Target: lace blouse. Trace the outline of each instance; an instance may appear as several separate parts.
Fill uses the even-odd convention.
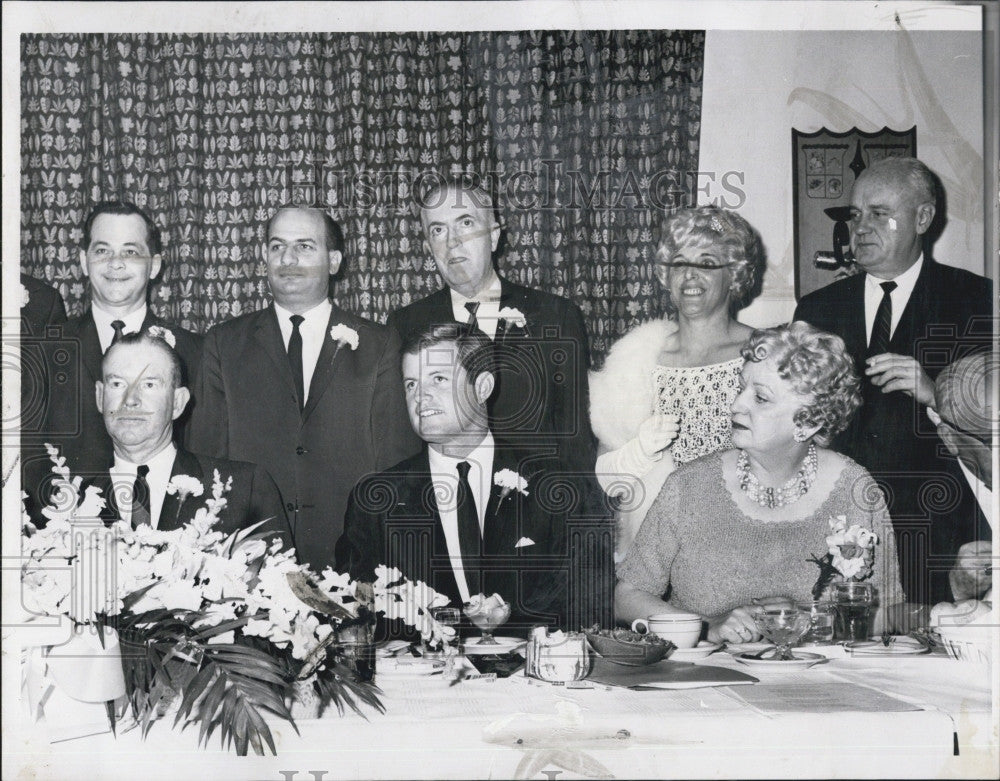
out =
[[[731,405],[738,393],[740,372],[743,364],[743,358],[736,358],[725,362],[701,367],[676,367],[656,366],[652,373],[655,410],[663,414],[674,414],[680,417],[680,432],[670,447],[670,452],[676,464],[686,463],[714,452],[731,449]]]

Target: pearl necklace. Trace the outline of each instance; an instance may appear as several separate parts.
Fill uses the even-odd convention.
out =
[[[795,502],[809,490],[816,476],[818,459],[815,444],[811,442],[804,460],[796,475],[779,488],[763,487],[750,469],[749,457],[745,451],[741,450],[737,463],[737,471],[740,489],[753,501],[759,505],[768,509],[780,508]]]

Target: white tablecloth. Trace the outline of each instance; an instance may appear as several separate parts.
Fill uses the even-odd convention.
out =
[[[197,730],[174,731],[168,723],[157,723],[144,743],[136,730],[114,738],[109,734],[49,745],[38,730],[25,730],[17,737],[6,731],[5,777],[41,779],[217,779],[307,781],[341,778],[546,778],[544,771],[559,771],[558,779],[590,777],[644,778],[725,777],[996,777],[998,736],[988,679],[977,669],[941,656],[853,658],[832,647],[829,662],[800,672],[750,671],[761,680],[754,685],[672,691],[634,691],[617,688],[569,689],[516,677],[495,682],[467,681],[451,687],[440,678],[380,680],[387,713],[298,721],[299,735],[285,722],[272,723],[279,756],[236,758],[213,741],[207,749],[197,747]],[[718,652],[702,663],[743,669],[730,655]]]

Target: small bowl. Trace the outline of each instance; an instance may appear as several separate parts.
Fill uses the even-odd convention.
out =
[[[675,646],[668,641],[658,642],[640,641],[636,642],[617,639],[588,631],[586,635],[593,649],[603,658],[612,663],[630,666],[644,666],[658,662],[664,658]]]

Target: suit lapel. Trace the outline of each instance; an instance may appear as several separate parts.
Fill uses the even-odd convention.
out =
[[[181,527],[193,517],[193,510],[201,500],[194,497],[186,497],[182,500],[178,493],[173,494],[167,493],[164,499],[157,528],[162,531],[170,531]],[[202,482],[206,492],[210,490],[210,486],[205,486],[201,466],[196,456],[188,451],[178,448],[170,474],[171,479],[180,475],[186,475],[194,478]]]
[[[868,344],[865,316],[865,290],[866,274],[859,274],[851,278],[852,287],[849,294],[849,306],[847,307],[845,332],[843,336],[848,352],[855,357],[857,366],[859,371],[863,370]]]
[[[102,377],[101,366],[103,355],[96,324],[89,308],[85,315],[81,318],[78,336],[82,361],[93,382]]]
[[[929,277],[933,274],[931,267],[933,261],[925,257],[922,267],[890,341],[889,346],[889,352],[905,355],[912,355],[916,346],[916,340],[924,336],[925,320],[927,315],[925,303],[925,295],[930,284]]]
[[[273,304],[265,310],[259,313],[254,334],[254,339],[272,362],[277,373],[285,385],[288,392],[292,397],[296,396],[296,392],[287,355]]]
[[[336,324],[342,322],[342,314],[334,303],[331,311],[318,359],[312,375],[306,403],[303,413],[303,418],[307,418],[313,411],[329,385],[335,370],[345,359],[343,353],[352,351],[350,345],[342,344],[334,341],[329,334],[331,328]]]

